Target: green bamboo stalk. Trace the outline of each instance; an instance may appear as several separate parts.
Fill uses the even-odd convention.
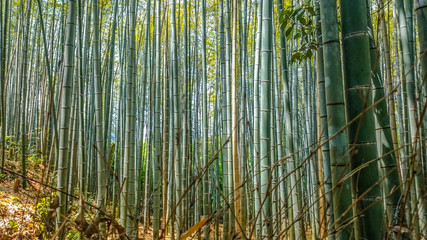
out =
[[[261,39],[262,25],[262,9],[263,1],[259,0],[257,8],[257,29],[255,42],[254,71],[254,94],[253,98],[254,104],[254,112],[253,127],[254,135],[253,139],[254,147],[253,157],[254,167],[255,168],[254,173],[254,214],[256,218],[255,233],[255,238],[261,238],[262,225],[261,212],[261,203],[260,180],[260,99],[259,95],[260,63]]]
[[[223,135],[224,141],[230,137],[231,133],[231,87],[231,66],[230,62],[231,52],[230,16],[229,6],[231,1],[225,1],[225,6],[220,7],[222,16],[224,29],[226,30],[222,35],[222,46],[223,54],[222,58],[223,62],[222,72],[223,84],[223,130]],[[223,234],[224,239],[230,238],[232,236],[233,226],[233,220],[231,212],[232,211],[233,193],[232,151],[230,142],[228,142],[224,148],[223,168],[224,178],[224,182],[225,208],[229,209],[225,215]],[[221,0],[219,4],[223,4]]]
[[[239,238],[242,231],[241,226],[241,204],[240,181],[240,170],[241,172],[238,156],[238,135],[237,112],[238,112],[237,105],[237,38],[237,21],[238,1],[234,0],[232,10],[232,23],[231,56],[231,128],[232,126],[231,133],[232,156],[233,174],[233,192],[234,196],[233,198],[235,219],[234,226],[236,234]]]
[[[1,97],[0,98],[1,114],[0,122],[2,127],[1,128],[0,145],[1,143],[1,168],[2,168],[0,172],[3,173],[3,171],[5,160],[5,155],[6,123],[6,96],[5,91],[6,85],[5,87],[6,80],[5,76],[6,70],[6,41],[8,38],[9,6],[9,0],[5,0],[3,4],[3,0],[1,3],[0,14],[1,25],[2,23],[1,30],[1,43],[0,41],[1,47],[0,56],[1,60],[0,67],[0,93]],[[4,18],[3,15],[3,6],[4,4]]]
[[[171,97],[173,90],[172,85],[171,87],[172,82],[169,78],[169,73],[170,61],[168,57],[169,41],[169,27],[167,24],[165,27],[165,34],[163,46],[163,65],[161,68],[163,72],[162,77],[162,110],[163,116],[165,116],[162,120],[162,142],[161,140],[162,148],[162,169],[164,169],[161,174],[162,176],[162,188],[161,192],[162,198],[162,206],[163,206],[161,219],[165,222],[162,224],[161,222],[162,232],[164,232],[166,225],[164,224],[166,222],[168,197],[167,192],[169,183],[168,182],[168,171],[165,169],[168,169],[169,155],[169,139],[170,139],[169,135],[173,135],[173,132],[169,131],[172,124],[169,122],[173,122],[173,117],[170,113]],[[165,18],[168,18],[168,11]]]
[[[26,19],[24,25],[24,32],[22,52],[21,67],[21,82],[22,86],[21,119],[21,156],[22,186],[24,190],[26,187],[26,170],[27,158],[26,154],[27,150],[27,119],[26,115],[27,109],[27,92],[28,78],[27,80],[28,72],[28,48],[29,36],[31,21],[31,1],[26,1],[26,6],[25,15]]]
[[[111,143],[110,139],[111,135],[111,127],[110,118],[111,112],[110,110],[112,106],[111,96],[113,95],[112,88],[114,75],[113,72],[114,68],[115,52],[115,44],[117,23],[118,1],[119,0],[115,0],[113,10],[113,15],[111,31],[111,36],[109,45],[108,66],[106,79],[105,83],[104,110],[103,116],[104,122],[104,127],[103,134],[104,132],[105,147],[104,145],[105,153],[105,159],[106,163],[110,163],[110,155]]]
[[[141,93],[140,98],[142,98],[142,103],[140,103],[139,126],[138,140],[136,154],[137,167],[136,168],[137,174],[135,179],[137,196],[136,194],[135,203],[138,205],[140,205],[145,193],[145,186],[142,185],[143,182],[144,162],[147,167],[147,146],[146,141],[147,132],[144,136],[144,130],[149,126],[146,122],[146,114],[147,88],[148,68],[149,62],[148,57],[150,37],[150,32],[151,4],[151,0],[148,0],[147,3],[146,13],[144,41],[143,56],[142,55],[143,66],[141,78],[142,84],[141,89]],[[137,206],[135,209],[135,218],[140,214],[140,210]]]
[[[425,105],[427,102],[427,24],[426,26],[427,18],[427,0],[415,0],[415,10],[417,17],[418,30],[419,38],[419,52],[420,50],[419,60],[421,64],[421,81],[424,92],[424,105],[421,110],[425,114],[419,117],[424,120],[424,131],[426,127],[427,112],[425,109]],[[419,208],[419,215],[423,217],[420,218],[420,226],[425,226],[420,229],[422,234],[427,237],[426,210],[426,206],[425,199],[420,193],[420,203],[422,204]],[[425,194],[425,184],[420,187],[420,192]],[[421,146],[426,146],[427,140],[425,137],[421,143]],[[422,164],[427,164],[427,156],[424,154],[424,160]],[[426,131],[422,132],[425,136]]]
[[[351,226],[348,222],[352,215],[350,210],[351,202],[350,180],[343,181],[344,177],[349,173],[348,139],[346,128],[346,111],[344,103],[344,90],[341,71],[340,49],[337,25],[337,2],[333,0],[320,0],[320,9],[322,25],[322,38],[323,46],[324,68],[326,105],[328,132],[328,136],[335,136],[329,141],[332,185],[332,198],[334,214],[334,222],[337,239],[349,239],[353,230]],[[334,231],[330,228],[329,231]]]
[[[155,56],[155,90],[154,113],[154,157],[153,168],[154,172],[153,176],[154,194],[153,211],[154,209],[153,226],[153,239],[159,239],[160,219],[160,207],[161,173],[161,162],[160,131],[160,96],[161,98],[160,89],[160,64],[161,36],[160,13],[161,1],[159,0],[156,6],[156,34],[155,47],[156,51]]]
[[[373,33],[371,31],[369,37],[370,49],[370,53],[372,77],[372,81],[374,86],[373,95],[373,101],[377,104],[374,109],[375,116],[376,132],[378,155],[381,159],[380,161],[381,175],[384,179],[383,184],[383,196],[385,201],[386,211],[386,222],[388,226],[401,223],[399,211],[400,208],[399,203],[401,196],[400,184],[397,166],[397,161],[395,157],[390,122],[389,114],[387,114],[387,110],[386,101],[384,100],[385,94],[383,86],[383,82],[379,65],[379,58],[373,37]],[[373,29],[371,21],[371,15],[368,7],[367,12],[368,29]],[[395,216],[398,216],[397,220]]]
[[[329,142],[327,141],[328,137],[328,123],[326,102],[324,68],[324,51],[322,43],[322,32],[320,18],[320,1],[316,1],[315,5],[316,11],[315,22],[316,20],[316,42],[318,45],[316,56],[317,74],[318,100],[318,105],[320,121],[319,125],[318,134],[320,141],[322,145],[321,150],[321,156],[318,157],[322,160],[322,166],[318,165],[323,175],[319,176],[321,184],[323,183],[324,204],[323,205],[325,217],[320,220],[321,229],[325,223],[326,231],[329,240],[335,240],[335,235],[333,231],[334,227],[334,213],[332,189],[331,167],[330,158]],[[324,233],[321,231],[319,236],[323,236]]]
[[[84,113],[84,85],[83,62],[83,33],[82,29],[83,15],[82,11],[83,7],[81,0],[78,0],[78,28],[77,33],[78,33],[77,56],[77,64],[78,72],[77,76],[78,81],[76,87],[78,88],[77,93],[78,91],[78,125],[80,133],[79,132],[78,146],[80,150],[76,150],[77,152],[78,163],[77,164],[78,188],[80,191],[81,197],[86,198],[86,184],[87,182],[85,177],[86,167],[85,148]],[[79,221],[83,221],[85,216],[84,217],[85,205],[80,203],[79,210]],[[41,31],[44,36],[45,52],[45,58],[48,59],[48,54],[46,45],[47,43],[45,37],[44,30]],[[80,239],[83,239],[83,228],[81,231]],[[40,16],[41,14],[41,8],[39,4],[40,10]],[[42,30],[44,28],[42,22]],[[50,65],[47,65],[48,70]]]
[[[206,41],[207,37],[206,16],[206,0],[202,0],[202,95],[202,145],[202,168],[206,169],[206,173],[203,177],[203,212],[201,216],[207,217],[211,214],[210,205],[210,198],[208,172],[209,174],[208,157],[209,152],[208,145],[208,109],[207,72]],[[209,239],[210,226],[207,224],[204,228],[204,235],[205,239]]]
[[[412,0],[404,0],[405,12],[406,21],[408,33],[408,39],[409,47],[411,54],[412,61],[415,61],[415,46],[414,27],[414,20],[413,16],[414,6],[414,1]]]
[[[182,165],[181,162],[181,140],[180,123],[179,92],[179,87],[178,56],[177,45],[176,14],[176,5],[175,0],[173,0],[171,8],[171,56],[172,68],[171,74],[173,93],[172,99],[173,117],[173,141],[174,147],[173,154],[173,158],[175,162],[175,172],[180,174]],[[177,178],[176,187],[181,188],[182,181],[180,175],[178,180]],[[181,193],[180,192],[177,197],[178,201],[181,197]],[[171,217],[172,221],[176,218],[173,214]],[[171,235],[175,234],[172,230]],[[179,212],[178,216],[182,216]]]
[[[248,180],[248,153],[247,128],[248,124],[247,123],[249,117],[247,115],[251,116],[247,111],[249,106],[248,101],[248,58],[247,50],[248,24],[247,25],[248,17],[248,0],[243,0],[243,6],[240,12],[244,11],[243,15],[239,24],[241,47],[240,45],[241,53],[241,62],[240,60],[241,68],[241,85],[240,104],[241,104],[239,116],[241,120],[239,124],[240,138],[240,145],[239,163],[241,167],[240,183],[245,182]],[[249,209],[248,204],[250,200],[248,193],[248,189],[250,186],[250,184],[244,184],[242,188],[240,188],[241,200],[241,224],[243,231],[246,231],[247,221],[249,214]]]
[[[421,177],[418,165],[421,163],[421,153],[419,149],[420,145],[420,135],[418,132],[418,124],[419,118],[417,110],[415,75],[414,67],[413,66],[414,62],[413,49],[411,43],[413,37],[412,34],[412,22],[409,22],[411,17],[406,16],[402,0],[396,0],[396,6],[398,14],[398,20],[400,28],[400,40],[403,56],[403,67],[406,83],[404,87],[406,87],[406,99],[407,103],[406,110],[408,113],[409,131],[411,140],[408,145],[411,156],[408,156],[411,171],[409,171],[409,178],[414,179],[414,180],[407,182],[410,196],[411,209],[414,219],[419,219],[413,222],[414,228],[412,232],[412,238],[420,238],[420,227],[425,226],[427,217],[425,214],[426,205],[423,197],[423,181]],[[408,8],[412,6],[405,6]]]
[[[44,55],[47,73],[48,75],[48,84],[50,93],[50,101],[49,105],[51,106],[50,111],[50,117],[52,125],[52,129],[54,133],[55,136],[58,136],[57,123],[57,119],[56,114],[57,110],[56,105],[54,101],[54,96],[53,81],[52,70],[49,58],[47,41],[46,34],[44,26],[43,16],[42,11],[43,13],[42,5],[40,0],[37,0],[39,13],[39,19],[41,26],[42,35],[43,37]],[[59,147],[58,138],[58,137],[55,137],[55,145]]]
[[[126,229],[127,234],[130,238],[135,239],[138,237],[138,224],[135,218],[133,217],[135,213],[135,197],[137,193],[135,191],[136,171],[135,170],[136,165],[135,150],[136,142],[135,144],[136,136],[136,106],[137,108],[136,99],[136,88],[137,90],[136,77],[137,64],[136,55],[136,34],[137,4],[136,0],[132,0],[128,2],[129,6],[129,25],[128,46],[127,53],[128,57],[127,66],[127,77],[132,83],[126,86],[132,89],[126,93],[131,95],[131,112],[127,113],[130,117],[131,136],[130,140],[129,178],[128,180],[129,184],[129,190],[128,203],[127,210],[128,208],[127,216],[129,224],[128,225],[128,229]]]
[[[106,169],[106,162],[104,140],[103,141],[104,135],[104,125],[102,113],[102,99],[101,76],[101,68],[100,43],[100,30],[99,13],[98,0],[93,0],[93,49],[94,71],[95,109],[96,142],[97,170],[97,205],[99,208],[99,214],[102,220],[103,212],[105,212],[107,192]],[[101,220],[99,225],[100,231],[100,236],[105,238],[106,232],[106,224]]]
[[[191,115],[192,103],[192,75],[190,69],[189,71],[190,65],[189,66],[191,51],[188,50],[188,47],[191,46],[191,38],[187,35],[191,34],[190,29],[186,29],[185,33],[187,36],[187,52],[186,59],[187,65],[187,77],[184,92],[186,95],[186,112],[185,110],[186,115],[185,118],[186,122],[185,127],[186,131],[183,133],[186,141],[182,143],[185,144],[185,155],[183,152],[183,158],[182,179],[183,183],[182,185],[182,189],[188,188],[190,181],[189,182],[190,177],[189,173],[191,168],[192,148],[191,143],[192,135],[192,131],[189,130],[193,127]],[[181,214],[183,221],[181,226],[183,231],[187,228],[189,224],[188,217],[188,212],[184,210],[187,209],[189,205],[191,200],[188,193],[183,196],[183,201],[181,209]],[[187,22],[191,17],[191,6],[188,11],[186,8]],[[190,20],[189,26],[191,26],[191,22]]]
[[[270,171],[271,164],[270,147],[271,143],[270,136],[271,101],[270,94],[271,96],[272,71],[271,73],[272,61],[273,36],[272,21],[272,11],[273,3],[271,0],[263,1],[262,12],[262,32],[261,55],[260,78],[260,140],[260,172],[261,176],[260,179],[262,211],[261,218],[263,223],[262,227],[261,238],[270,238],[273,232],[271,215],[272,211],[271,192],[271,182],[270,178],[271,170]]]
[[[381,33],[384,40],[384,50],[385,65],[386,63],[385,70],[385,88],[386,92],[391,93],[387,97],[387,101],[390,115],[391,137],[392,137],[393,149],[396,160],[398,162],[400,161],[399,157],[397,133],[395,107],[394,92],[392,93],[393,89],[392,76],[391,56],[390,47],[390,42],[388,30],[388,25],[386,22],[384,10],[385,6],[383,0],[379,0],[380,13]]]
[[[354,121],[349,127],[349,144],[351,156],[351,166],[353,170],[363,167],[352,176],[352,180],[354,185],[354,198],[357,217],[355,224],[356,231],[355,234],[356,238],[383,239],[385,229],[384,224],[382,219],[383,207],[380,200],[381,196],[379,181],[378,165],[376,159],[378,155],[376,147],[375,133],[375,124],[373,111],[366,108],[372,105],[372,96],[370,64],[369,47],[369,38],[367,22],[366,15],[366,1],[361,0],[356,2],[344,0],[341,4],[343,48],[344,64],[344,77],[346,84],[346,88],[347,108],[349,121]],[[360,113],[361,117],[357,118]],[[363,210],[364,214],[360,215]]]
[[[183,169],[187,158],[188,148],[188,125],[187,121],[188,92],[189,85],[188,70],[188,34],[187,30],[188,26],[187,7],[187,2],[188,1],[184,0],[182,4],[183,4],[183,16],[184,20],[183,33],[184,37],[183,42],[184,47],[183,60],[184,64],[183,79],[183,88],[184,92],[183,96],[182,119],[182,141],[177,141],[180,140],[179,135],[176,143],[181,143],[181,146],[177,145],[176,147],[181,149],[182,155],[180,156],[176,155],[176,172],[175,170],[177,187],[176,192],[176,198],[178,202],[183,197],[182,203],[176,206],[177,224],[177,234],[179,237],[184,230],[184,211],[186,204],[186,196],[183,196],[183,184],[185,183],[183,173]],[[177,127],[179,127],[178,122],[176,127],[175,125],[175,133],[178,134]],[[174,106],[174,114],[178,113]],[[175,94],[178,94],[177,90]],[[176,101],[177,105],[179,103]],[[176,120],[179,121],[179,118]]]
[[[65,48],[64,59],[64,75],[62,89],[61,113],[59,143],[58,166],[58,185],[57,183],[59,202],[59,207],[57,210],[56,229],[59,230],[58,239],[65,239],[65,229],[62,225],[67,214],[66,203],[66,196],[64,193],[68,192],[67,185],[69,156],[68,151],[69,131],[71,98],[72,92],[72,81],[74,52],[75,30],[76,8],[76,0],[70,0],[68,3],[68,13],[67,20],[66,41],[67,44]]]
[[[230,8],[233,0],[226,0],[225,3],[225,66],[226,88],[226,103],[227,119],[226,117],[227,129],[226,127],[227,138],[232,137],[233,133],[232,116],[232,75],[232,32],[231,28],[232,14]],[[232,138],[231,141],[227,143],[226,148],[227,148],[228,180],[228,201],[230,205],[229,208],[230,212],[233,212],[234,214],[229,214],[229,220],[230,228],[228,234],[229,238],[234,235],[235,229],[235,224],[232,224],[235,222],[235,210],[234,195],[235,197],[234,188],[234,169],[233,162],[234,164]]]

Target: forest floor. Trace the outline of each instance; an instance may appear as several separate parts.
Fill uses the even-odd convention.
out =
[[[28,181],[26,190],[23,189],[21,179],[11,172],[21,172],[20,166],[14,161],[8,161],[9,152],[6,152],[6,159],[4,168],[9,171],[3,171],[0,175],[0,240],[13,239],[40,239],[45,229],[40,211],[43,206],[44,205],[48,204],[43,201],[47,199],[43,197],[44,191],[39,184]],[[33,179],[41,179],[41,173],[44,167],[35,161],[28,166],[27,176]]]
[[[53,229],[54,225],[54,217],[48,217],[48,209],[51,202],[49,197],[49,193],[44,192],[42,188],[38,184],[30,183],[26,190],[22,189],[20,178],[14,178],[9,175],[2,174],[0,180],[0,240],[47,239],[53,239],[55,234]],[[153,239],[153,232],[150,226],[144,233],[142,225],[140,226],[138,239]],[[68,227],[70,230],[67,239],[79,239],[78,230],[74,223],[70,223]],[[118,239],[117,233],[110,233],[107,239]],[[168,240],[172,238],[168,236],[162,239]],[[188,239],[197,239],[195,238],[189,237]]]
[[[43,226],[36,212],[36,205],[33,197],[30,196],[31,192],[23,191],[13,192],[13,185],[14,181],[2,181],[0,184],[0,240],[11,239],[38,239],[38,238],[43,230]]]
[[[37,158],[29,159],[27,167],[27,178],[32,180],[27,181],[27,186],[23,190],[22,181],[20,175],[21,171],[20,160],[8,161],[9,152],[6,152],[6,159],[3,173],[0,173],[0,240],[49,239],[53,239],[56,234],[54,230],[55,224],[55,216],[56,212],[50,208],[52,204],[55,193],[54,188],[50,188],[40,183],[44,176],[43,172],[45,168],[41,161]],[[66,239],[80,239],[78,228],[74,221],[70,220],[67,226],[69,230]],[[144,233],[142,225],[140,225],[138,239],[153,239],[153,233],[151,226]],[[74,219],[77,214],[78,206],[71,206],[70,219]],[[107,239],[118,239],[117,234],[113,231],[109,234]],[[87,215],[93,219],[94,211],[87,210]],[[168,235],[165,239],[171,239]]]
[[[16,185],[20,180],[7,177],[4,174],[0,180],[0,240],[41,239],[51,239],[55,233],[47,226],[46,219],[47,214],[46,209],[50,203],[48,197],[44,197],[33,185],[24,190],[20,187],[16,191]],[[141,225],[140,230],[139,239],[152,239],[153,233],[151,228],[147,229],[145,235]],[[67,236],[67,239],[78,239],[76,227],[71,224],[70,228],[72,233]],[[118,239],[115,234],[111,234],[107,239]],[[53,226],[54,219],[50,219],[50,228],[54,227]],[[166,237],[165,239],[170,239],[170,237]]]

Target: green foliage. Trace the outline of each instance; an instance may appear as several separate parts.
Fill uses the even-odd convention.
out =
[[[8,177],[8,175],[3,173],[0,173],[0,181],[2,181]]]
[[[29,168],[34,168],[34,169],[41,164],[43,164],[43,160],[44,162],[43,155],[35,153],[37,154],[32,154],[28,156]]]
[[[16,221],[15,220],[11,220],[10,219],[9,224],[10,229],[17,229],[18,227],[18,225]]]
[[[312,20],[315,15],[315,9],[310,5],[305,5],[297,7],[293,6],[286,6],[280,15],[279,20],[281,31],[283,31],[285,35],[288,40],[292,38],[300,42],[299,48],[295,48],[291,53],[290,63],[299,62],[306,59],[310,59],[313,55],[313,52],[317,50],[317,45],[314,37],[315,33],[315,25]]]
[[[35,210],[39,218],[39,220],[42,220],[47,218],[49,206],[51,201],[51,196],[47,196],[47,197],[40,198],[36,206],[35,205]]]
[[[42,239],[49,239],[48,236],[48,232],[53,229],[53,223],[51,224],[49,220],[48,213],[50,205],[51,202],[54,197],[53,195],[50,195],[45,197],[39,198],[39,200],[37,204],[34,208],[36,213],[36,219],[40,233],[39,238]]]
[[[74,229],[71,229],[67,232],[66,239],[78,239],[80,234],[80,232]]]
[[[5,139],[5,145],[6,149],[10,150],[8,151],[18,150],[20,149],[20,145],[19,142],[15,142],[15,137],[13,136],[6,136]]]
[[[40,198],[39,201],[35,207],[36,212],[39,212],[44,210],[47,211],[47,209],[49,206],[49,204],[51,200],[51,196],[47,196],[47,197]]]

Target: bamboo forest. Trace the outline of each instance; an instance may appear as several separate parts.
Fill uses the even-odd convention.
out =
[[[427,239],[427,0],[0,0],[0,239],[220,239],[359,240]]]

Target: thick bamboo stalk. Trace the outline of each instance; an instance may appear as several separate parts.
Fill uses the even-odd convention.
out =
[[[366,2],[361,0],[356,3],[357,8],[354,1],[344,1],[341,3],[344,67],[344,77],[346,84],[346,88],[347,108],[349,121],[354,121],[349,127],[349,141],[351,166],[352,170],[357,170],[352,177],[354,191],[353,200],[355,204],[355,213],[356,217],[355,226],[355,238],[383,239],[385,230],[384,224],[382,220],[383,207],[380,200],[381,196],[379,182],[379,172],[377,160],[378,155],[376,147],[374,113],[366,108],[372,105],[372,96],[369,45],[369,37],[367,23],[366,14]],[[360,215],[363,210],[364,214]]]
[[[349,171],[348,138],[346,127],[346,112],[344,102],[344,88],[342,78],[341,56],[337,25],[337,5],[336,1],[320,0],[320,9],[322,25],[322,34],[324,65],[325,89],[328,135],[333,137],[329,142],[329,148],[331,169],[332,191],[332,197],[334,216],[334,228],[337,230],[336,235],[336,239],[349,239],[353,230],[351,226],[347,224],[352,215],[350,210],[351,202],[350,180],[342,181]]]

